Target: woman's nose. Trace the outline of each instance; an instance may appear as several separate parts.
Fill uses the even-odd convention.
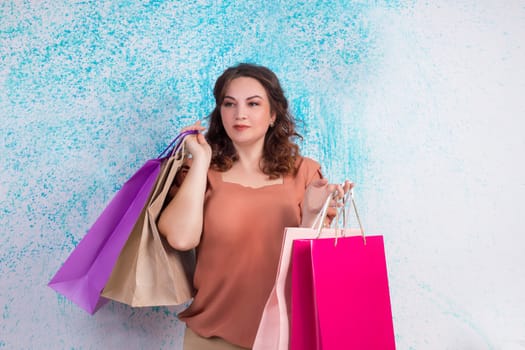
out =
[[[246,110],[242,107],[238,107],[237,111],[236,112],[236,116],[235,116],[237,120],[243,120],[247,118]]]

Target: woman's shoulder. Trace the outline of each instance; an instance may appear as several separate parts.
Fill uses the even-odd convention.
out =
[[[296,160],[301,164],[299,165],[312,168],[320,168],[320,163],[317,161],[311,158],[303,156],[301,156]]]
[[[299,157],[296,161],[296,170],[297,168],[296,177],[305,179],[308,183],[315,177],[322,178],[321,167],[320,163],[313,159],[308,157]]]
[[[207,185],[208,189],[211,188],[216,188],[220,185],[222,178],[222,172],[218,171],[219,170],[212,168],[214,167],[210,167],[208,168],[207,179]]]
[[[303,171],[313,170],[317,170],[321,168],[320,163],[313,159],[308,157],[301,156],[297,158],[296,163],[296,167],[298,171],[304,170]]]

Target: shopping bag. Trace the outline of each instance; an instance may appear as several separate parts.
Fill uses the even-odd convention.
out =
[[[113,267],[120,253],[150,196],[166,158],[166,153],[170,151],[175,144],[179,142],[175,147],[179,147],[180,141],[187,133],[183,133],[177,136],[173,141],[157,158],[149,160],[124,184],[103,211],[48,284],[53,289],[75,303],[90,314],[94,314],[107,300],[101,297],[101,293],[111,273]]]
[[[170,305],[178,305],[189,301],[193,295],[192,278],[195,262],[195,250],[185,251],[177,251],[168,244],[166,239],[159,232],[157,226],[157,220],[166,201],[168,193],[177,173],[184,162],[183,152],[182,148],[169,158],[162,170],[154,190],[139,220],[133,230],[117,261],[110,277],[102,293],[103,297],[110,299],[135,307]]]
[[[293,241],[291,269],[291,314],[290,350],[330,350],[345,349],[374,350],[378,349],[387,350],[395,349],[394,333],[390,299],[383,237],[379,235],[299,239]]]
[[[289,350],[290,317],[291,313],[290,307],[291,293],[291,279],[290,268],[293,242],[298,239],[312,239],[318,237],[331,237],[335,238],[342,235],[348,236],[361,235],[361,231],[357,229],[322,228],[322,224],[324,220],[330,202],[330,198],[328,198],[313,224],[311,228],[289,227],[285,228],[281,251],[280,259],[275,282],[265,305],[256,336],[253,347],[254,350]],[[339,215],[334,221],[334,224],[338,222]],[[346,217],[346,212],[343,212],[343,217]],[[343,222],[343,227],[346,227],[346,222]]]

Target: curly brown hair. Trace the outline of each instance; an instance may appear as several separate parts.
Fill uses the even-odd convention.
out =
[[[276,117],[273,127],[269,128],[265,136],[261,169],[272,180],[288,174],[294,174],[296,170],[296,162],[300,154],[299,147],[292,139],[297,138],[303,138],[296,132],[294,119],[288,108],[288,103],[283,90],[277,77],[269,68],[253,64],[242,63],[225,70],[215,83],[214,94],[216,105],[209,117],[210,121],[206,137],[212,148],[212,156],[211,165],[215,170],[224,171],[229,170],[238,158],[237,153],[223,126],[220,111],[220,107],[223,101],[227,87],[232,80],[241,77],[247,77],[254,78],[262,84],[269,98],[271,112],[275,113]]]

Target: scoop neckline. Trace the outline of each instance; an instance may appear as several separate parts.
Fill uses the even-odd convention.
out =
[[[267,188],[275,187],[284,185],[286,180],[286,176],[281,176],[282,182],[265,185],[257,187],[254,187],[233,182],[229,181],[225,181],[222,176],[224,174],[221,172],[217,172],[218,177],[219,179],[222,183],[241,187],[242,188],[253,190],[257,190]]]

